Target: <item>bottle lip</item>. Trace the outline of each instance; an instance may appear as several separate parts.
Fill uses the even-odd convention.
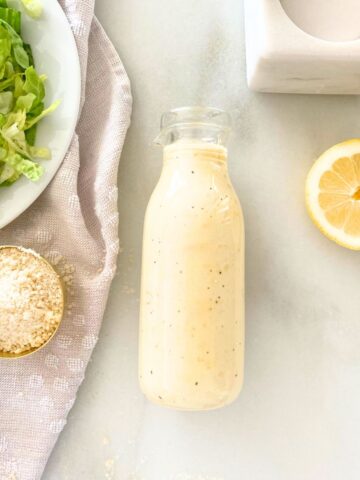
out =
[[[231,130],[232,122],[230,114],[223,110],[215,107],[193,106],[182,107],[176,108],[164,113],[161,118],[161,122],[160,126],[161,130],[168,130],[174,127],[185,126],[202,126],[211,127],[224,130]]]

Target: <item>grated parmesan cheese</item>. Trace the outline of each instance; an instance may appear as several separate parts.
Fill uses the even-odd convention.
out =
[[[63,291],[59,277],[50,265],[35,252],[17,247],[0,247],[0,352],[16,354],[20,354],[41,346],[54,334],[62,318],[64,304]]]

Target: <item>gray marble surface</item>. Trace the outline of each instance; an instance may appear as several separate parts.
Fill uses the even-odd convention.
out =
[[[242,0],[98,0],[97,14],[122,57],[132,82],[134,101],[133,121],[122,156],[119,178],[120,237],[123,247],[100,338],[75,405],[46,469],[44,480],[340,480],[358,480],[360,473],[359,441],[360,427],[360,305],[358,285],[360,258],[358,253],[345,250],[330,242],[315,229],[306,214],[304,204],[304,179],[313,159],[331,144],[360,134],[359,102],[357,97],[294,96],[250,93],[246,88]],[[245,212],[247,239],[246,266],[247,334],[245,387],[238,401],[225,409],[206,413],[181,413],[150,405],[140,393],[137,380],[137,334],[141,241],[144,210],[161,168],[161,151],[151,147],[151,140],[157,134],[160,114],[169,108],[199,103],[237,110],[239,117],[230,146],[230,167],[232,178]]]

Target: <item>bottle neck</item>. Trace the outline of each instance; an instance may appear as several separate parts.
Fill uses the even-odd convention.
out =
[[[203,143],[209,145],[218,145],[222,146],[226,144],[230,131],[229,126],[198,120],[198,121],[179,122],[168,125],[161,129],[160,133],[154,141],[157,144],[164,146],[169,146],[175,144],[199,144]]]

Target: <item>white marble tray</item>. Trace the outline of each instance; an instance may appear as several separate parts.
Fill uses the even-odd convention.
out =
[[[360,39],[351,41],[330,41],[315,37],[301,30],[287,15],[279,0],[245,0],[246,57],[248,86],[253,90],[264,92],[294,93],[337,94],[360,94]]]

